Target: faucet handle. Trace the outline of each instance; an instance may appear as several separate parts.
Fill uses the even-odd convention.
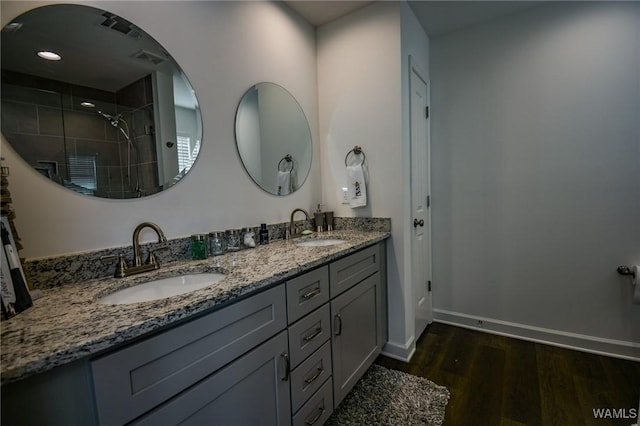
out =
[[[100,256],[100,260],[104,263],[117,259],[116,269],[115,270],[114,277],[121,278],[125,277],[125,271],[128,267],[125,259],[124,254],[120,253],[119,255],[112,255]]]
[[[148,256],[148,257],[145,263],[147,264],[151,264],[159,268],[159,264],[155,255],[155,252],[163,250],[169,250],[169,248],[168,243],[165,242],[160,246],[154,249],[149,249]]]

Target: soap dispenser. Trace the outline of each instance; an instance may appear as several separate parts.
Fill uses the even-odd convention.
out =
[[[319,204],[318,203],[316,212],[314,212],[314,216],[316,229],[317,232],[321,232],[324,230],[325,220],[325,216],[321,209],[321,204]]]
[[[334,213],[333,211],[326,211],[328,212],[324,212],[325,220],[325,225],[326,231],[330,231],[329,232],[333,231]]]

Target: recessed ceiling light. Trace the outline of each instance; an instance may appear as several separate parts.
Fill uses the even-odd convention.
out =
[[[92,103],[87,101],[83,101],[85,102],[81,102],[80,105],[87,108],[95,108],[95,104]]]
[[[62,57],[56,53],[55,52],[47,51],[40,51],[36,53],[39,57],[44,59],[54,61],[58,61],[62,59]]]
[[[23,24],[19,22],[12,22],[8,24],[1,30],[4,32],[14,32],[18,30],[22,27]]]

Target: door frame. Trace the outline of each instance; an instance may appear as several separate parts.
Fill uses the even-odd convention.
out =
[[[409,126],[410,134],[409,150],[410,154],[409,164],[411,180],[410,185],[409,209],[410,213],[409,224],[411,240],[411,285],[410,289],[413,303],[413,312],[415,327],[415,340],[417,340],[425,329],[427,325],[433,321],[432,293],[431,289],[432,273],[431,217],[430,202],[425,201],[426,208],[424,213],[425,219],[424,239],[426,238],[426,261],[425,284],[419,283],[415,275],[414,255],[416,250],[415,231],[413,226],[414,216],[414,194],[418,189],[413,184],[413,163],[412,159],[413,147],[413,121],[414,117],[413,104],[413,85],[412,81],[414,75],[424,83],[426,88],[425,99],[426,107],[430,107],[430,84],[426,73],[409,54],[409,92],[410,122]],[[426,116],[426,145],[425,149],[426,159],[424,174],[426,178],[425,196],[430,198],[431,190],[431,168],[430,123],[429,116]],[[426,292],[426,303],[424,315],[418,316],[416,293],[416,285],[426,285],[428,282],[429,288]]]

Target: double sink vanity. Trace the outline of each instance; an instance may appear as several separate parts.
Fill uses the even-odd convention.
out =
[[[176,262],[162,266],[159,270],[125,278],[104,278],[52,288],[30,309],[2,324],[2,422],[8,424],[89,425],[240,424],[307,425],[324,423],[379,354],[386,339],[386,284],[385,245],[389,232],[335,231],[329,236],[281,240],[257,248],[202,261]],[[173,288],[183,285],[185,276],[203,288],[186,288],[182,294],[165,294],[141,291],[146,287]]]

